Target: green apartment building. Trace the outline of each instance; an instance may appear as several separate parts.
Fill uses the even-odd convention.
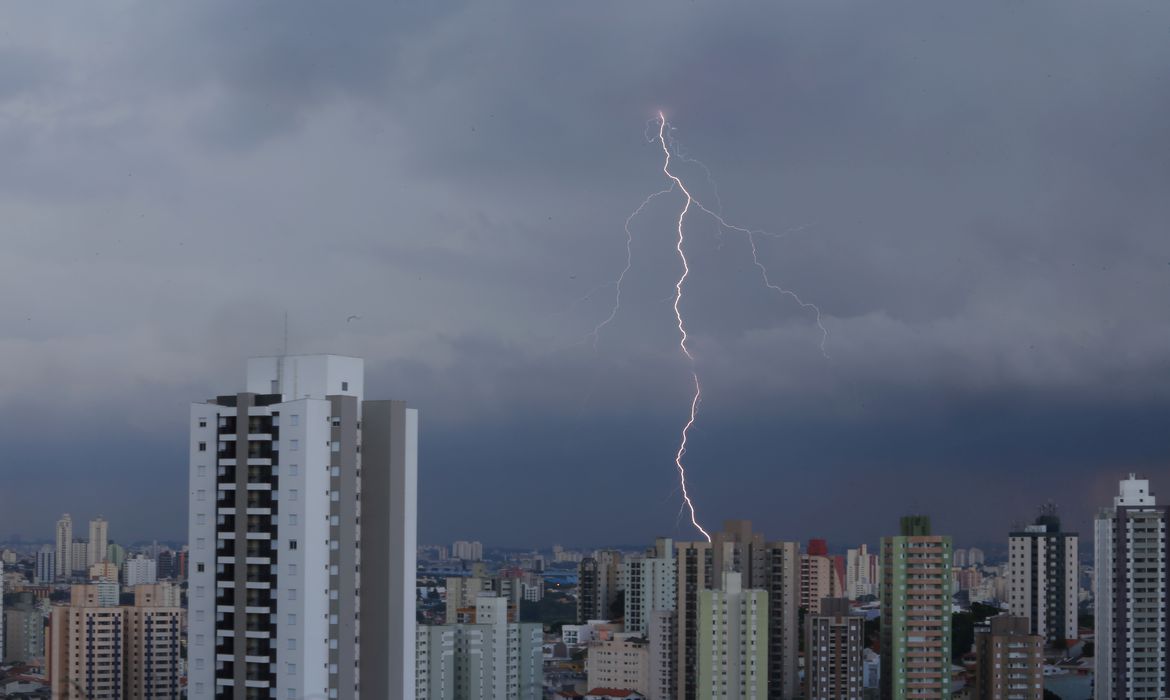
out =
[[[951,693],[952,542],[950,537],[931,534],[929,518],[925,516],[908,516],[901,519],[901,535],[882,538],[881,635],[881,700],[949,700]]]
[[[702,700],[730,699],[743,700],[765,700],[768,696],[768,592],[760,589],[742,589],[740,573],[724,572],[722,590],[702,590],[698,597],[697,672],[697,699]]]

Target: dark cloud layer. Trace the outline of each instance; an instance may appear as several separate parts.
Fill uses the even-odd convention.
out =
[[[736,222],[782,234],[759,240],[771,277],[820,305],[829,334],[827,360],[808,312],[762,287],[742,236],[692,217],[688,245],[694,268],[684,305],[707,392],[689,460],[703,521],[749,516],[778,537],[827,536],[840,547],[890,527],[905,510],[926,510],[965,542],[995,542],[1039,503],[1055,499],[1082,532],[1123,471],[1143,470],[1165,489],[1170,448],[1162,424],[1170,406],[1170,222],[1169,9],[1164,3],[1017,2],[957,3],[352,3],[341,9],[308,2],[173,5],[129,1],[59,13],[28,3],[5,7],[0,33],[0,209],[6,251],[0,263],[0,438],[6,443],[0,531],[47,537],[56,511],[107,516],[124,539],[183,537],[184,403],[238,387],[245,356],[278,351],[288,309],[293,350],[366,356],[372,394],[407,398],[423,409],[422,539],[478,538],[494,545],[636,543],[663,532],[682,536],[671,456],[688,396],[668,299],[679,269],[671,234],[678,196],[657,198],[634,223],[633,264],[620,313],[594,348],[583,338],[610,310],[613,278],[624,263],[623,221],[645,196],[663,187],[660,151],[643,137],[646,121],[665,109],[688,156],[701,159],[718,180],[718,194],[697,164],[676,163],[700,198]]]

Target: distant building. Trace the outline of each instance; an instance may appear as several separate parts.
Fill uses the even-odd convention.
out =
[[[152,584],[158,582],[157,571],[157,563],[152,559],[144,555],[137,555],[127,559],[124,563],[122,580],[125,586],[134,586],[142,584]]]
[[[36,555],[34,574],[35,583],[40,584],[45,584],[52,583],[55,579],[57,575],[55,549],[50,545],[45,545],[40,548]]]
[[[959,548],[954,550],[953,562],[953,566],[957,568],[968,567],[968,554],[967,549]]]
[[[93,581],[100,580],[115,581],[119,581],[118,570],[111,562],[103,561],[91,565],[88,570],[88,580]]]
[[[1044,637],[1030,632],[1031,623],[1027,617],[1000,615],[990,619],[984,628],[976,630],[975,645],[976,663],[975,700],[1042,700],[1044,695],[1043,689]]]
[[[178,578],[178,573],[177,558],[174,552],[169,550],[165,550],[160,552],[156,560],[157,570],[157,578],[160,580],[169,580]]]
[[[1170,696],[1170,584],[1170,506],[1158,506],[1148,481],[1131,474],[1121,484],[1112,507],[1102,510],[1095,521],[1095,578],[1096,582],[1095,613],[1095,700],[1156,700]]]
[[[828,598],[820,602],[820,614],[806,616],[805,622],[805,700],[861,700],[863,692],[863,654],[865,647],[864,618],[850,615],[849,599],[845,598]]]
[[[951,538],[931,534],[929,518],[923,516],[908,516],[901,519],[901,535],[882,538],[881,633],[882,664],[881,673],[881,700],[917,700],[921,698],[949,698],[951,691],[951,607],[952,603]]]
[[[477,541],[454,541],[452,548],[452,558],[470,561],[483,561],[483,547],[481,542]]]
[[[45,626],[45,618],[32,593],[24,592],[14,594],[15,600],[11,605],[3,606],[4,629],[2,635],[4,652],[3,657],[4,663],[25,663],[33,659],[44,658],[45,648],[44,630]]]
[[[844,595],[854,600],[863,596],[872,595],[877,595],[880,579],[880,556],[869,552],[867,545],[863,544],[857,548],[847,550],[846,561],[846,583]]]
[[[983,550],[976,547],[973,547],[968,550],[967,564],[970,566],[982,566],[985,562],[985,556]]]
[[[96,519],[89,522],[89,537],[87,549],[87,568],[105,560],[107,551],[108,541],[108,524],[106,520],[100,516]]]
[[[72,575],[73,551],[73,530],[71,516],[65,513],[56,523],[55,538],[55,552],[56,578],[67,578]]]
[[[535,623],[516,623],[507,621],[507,600],[485,593],[476,600],[476,624],[461,623],[418,627],[416,635],[415,670],[415,699],[420,700],[462,700],[466,698],[490,698],[498,700],[540,700],[543,695],[542,625]]]
[[[1030,633],[1042,636],[1049,645],[1062,645],[1078,638],[1077,617],[1079,592],[1077,556],[1078,552],[1078,537],[1075,533],[1063,532],[1054,507],[1048,507],[1036,520],[1034,524],[1018,532],[1012,532],[1009,538],[1009,607],[1011,614],[1029,619]]]
[[[83,575],[88,571],[88,544],[85,540],[74,539],[70,551],[70,575],[80,574]]]
[[[809,614],[815,615],[820,613],[820,601],[825,598],[843,596],[843,581],[839,581],[833,560],[828,554],[827,545],[824,540],[814,539],[809,542],[808,551],[801,555],[800,590],[800,606]]]
[[[609,619],[616,616],[610,612],[618,598],[622,558],[621,553],[613,550],[598,550],[593,556],[583,558],[578,566],[578,622],[582,623],[591,619]]]
[[[477,598],[484,593],[492,593],[507,600],[509,620],[515,622],[519,622],[520,605],[523,598],[523,585],[521,577],[485,576],[471,576],[467,577],[450,577],[446,579],[446,623],[472,622],[475,614]]]
[[[587,671],[587,687],[592,688],[600,687],[624,690],[633,690],[644,695],[649,693],[650,681],[650,654],[648,641],[639,635],[627,632],[614,635],[613,639],[597,642],[589,645],[586,665]]]
[[[126,558],[126,549],[119,544],[111,542],[107,546],[106,550],[107,554],[106,558],[120,570]]]

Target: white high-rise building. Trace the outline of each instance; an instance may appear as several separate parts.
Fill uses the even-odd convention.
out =
[[[70,514],[64,514],[61,519],[57,521],[55,535],[56,554],[55,559],[57,577],[69,577],[72,573],[73,549],[73,528]]]
[[[71,572],[84,572],[88,571],[88,544],[85,540],[75,539],[72,544],[71,551]]]
[[[51,583],[56,577],[55,554],[54,547],[50,545],[43,545],[37,553],[36,558],[34,575],[36,584],[44,584]]]
[[[470,561],[483,561],[483,547],[481,542],[477,541],[454,541],[452,548],[452,558]]]
[[[1157,505],[1148,481],[1131,474],[1122,482],[1112,508],[1103,509],[1095,521],[1095,621],[1096,643],[1095,700],[1158,700],[1170,695],[1170,541],[1167,530],[1170,525],[1170,507]]]
[[[106,520],[100,516],[96,519],[89,522],[89,537],[87,549],[87,557],[86,568],[105,560],[108,546],[108,524]]]
[[[880,579],[880,557],[876,554],[869,553],[867,545],[862,543],[857,549],[847,549],[846,566],[846,581],[845,596],[854,599],[867,595],[878,595]]]
[[[153,584],[157,582],[157,561],[144,555],[137,555],[128,559],[123,563],[122,572],[122,583],[126,586],[135,586],[145,584]]]
[[[1047,508],[1033,524],[1020,531],[1011,533],[1009,538],[1008,597],[1011,615],[1029,619],[1029,633],[1044,637],[1047,643],[1060,645],[1077,639],[1077,616],[1079,595],[1077,554],[1079,537],[1074,533],[1063,532],[1054,508]]]
[[[415,693],[415,611],[417,467],[417,411],[398,401],[364,401],[363,360],[330,355],[266,357],[249,360],[245,392],[191,405],[189,544],[189,698],[200,700],[230,695],[239,698],[409,698]]]
[[[984,551],[976,547],[973,547],[968,550],[968,566],[982,566],[985,561]]]
[[[644,556],[627,558],[622,561],[619,588],[625,590],[624,605],[624,615],[625,631],[645,637],[649,631],[651,614],[657,611],[675,611],[677,598],[677,565],[674,555],[672,539],[658,538],[654,546]]]

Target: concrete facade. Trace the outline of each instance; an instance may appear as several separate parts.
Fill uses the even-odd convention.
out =
[[[475,698],[506,700],[541,700],[543,693],[542,625],[535,623],[508,623],[506,600],[486,593],[477,600],[477,624],[453,624],[417,627],[412,676],[415,686],[412,695],[390,697],[413,697],[419,700],[461,700]]]
[[[805,621],[805,700],[861,700],[863,691],[863,652],[865,648],[864,619],[858,616],[851,616],[848,598],[829,598],[821,601],[819,614],[806,616]]]
[[[720,589],[701,591],[699,595],[696,697],[700,700],[735,698],[742,700],[765,700],[768,696],[768,593],[762,589],[743,589],[741,573],[724,572]]]
[[[1037,518],[1035,523],[1021,531],[1011,533],[1009,538],[1008,599],[1011,614],[1029,619],[1031,633],[1043,636],[1049,645],[1060,645],[1077,639],[1077,608],[1079,599],[1078,570],[1078,535],[1062,531],[1054,509]]]
[[[712,542],[676,542],[677,577],[677,678],[676,682],[677,696],[683,700],[693,700],[698,696],[697,657],[698,631],[696,612],[701,591],[718,589],[722,584],[722,573],[729,571],[740,573],[743,587],[767,591],[768,596],[767,673],[769,698],[793,698],[799,693],[798,671],[799,649],[799,577],[800,567],[799,544],[792,542],[766,542],[762,534],[752,532],[750,521],[726,521],[723,531],[712,533]]]
[[[1170,637],[1168,627],[1170,611],[1170,539],[1166,530],[1170,524],[1170,507],[1159,506],[1147,480],[1132,474],[1122,482],[1112,508],[1103,509],[1095,521],[1095,626],[1096,638],[1095,700],[1156,700],[1170,696]]]
[[[929,520],[923,516],[909,516],[902,519],[900,536],[882,538],[881,631],[882,639],[881,700],[949,700],[951,693],[951,666],[952,546],[950,537],[931,535]]]
[[[413,692],[415,511],[417,455],[417,414],[399,402],[363,401],[363,363],[357,358],[317,355],[249,359],[245,392],[191,405],[189,626],[190,698],[313,697],[356,699],[364,689],[369,697],[405,697]],[[378,593],[359,602],[363,585]]]
[[[977,631],[975,642],[976,664],[975,700],[1043,700],[1043,690],[1044,636],[1031,633],[1032,624],[1028,617],[1001,615],[990,619],[986,627]]]
[[[623,690],[632,690],[645,695],[649,695],[650,681],[650,655],[649,642],[639,635],[628,633],[616,634],[613,639],[593,643],[588,647],[587,666],[587,688],[609,688]]]

